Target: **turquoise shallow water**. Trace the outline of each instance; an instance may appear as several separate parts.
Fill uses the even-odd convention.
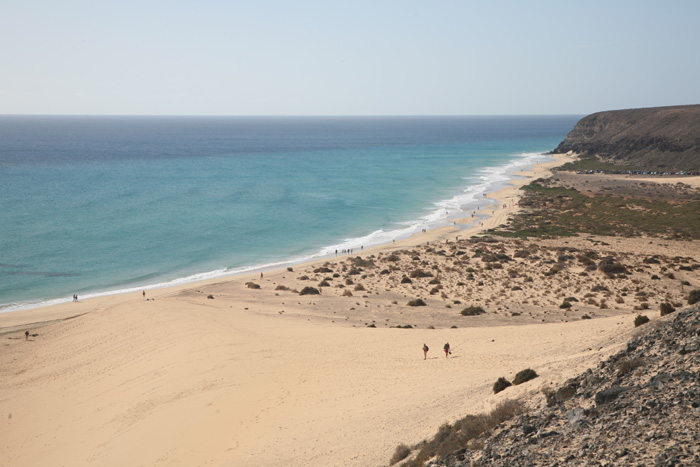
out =
[[[449,219],[484,203],[482,193],[507,180],[521,166],[546,159],[540,153],[553,149],[573,127],[579,116],[523,117],[328,117],[309,118],[177,117],[52,117],[0,116],[0,310],[9,310],[68,300],[75,293],[82,297],[194,280],[324,255],[342,249],[384,243],[429,228],[450,223]]]

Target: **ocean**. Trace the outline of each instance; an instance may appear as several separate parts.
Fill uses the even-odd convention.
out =
[[[80,298],[160,287],[265,268],[277,267],[334,254],[335,250],[357,249],[405,238],[424,229],[446,225],[488,202],[482,194],[500,187],[527,165],[549,159],[543,153],[554,149],[581,116],[443,117],[142,117],[76,116],[0,116],[0,312],[69,301],[76,293]]]

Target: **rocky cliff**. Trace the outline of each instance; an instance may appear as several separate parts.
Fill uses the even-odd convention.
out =
[[[631,165],[646,168],[650,170],[677,170],[695,171],[700,170],[700,105],[678,106],[610,111],[595,113],[581,119],[554,152],[561,153],[572,151],[581,155],[596,156],[605,161],[620,165]]]
[[[640,327],[640,334],[628,343],[626,348],[598,366],[569,381],[563,386],[545,393],[547,407],[531,410],[499,426],[485,442],[482,450],[474,451],[464,448],[430,463],[429,467],[584,466],[644,466],[667,467],[700,465],[700,306],[696,305]]]

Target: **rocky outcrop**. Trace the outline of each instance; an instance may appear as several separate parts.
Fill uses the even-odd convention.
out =
[[[544,393],[547,407],[532,410],[500,425],[484,443],[485,447],[477,451],[461,449],[446,457],[427,464],[436,467],[499,466],[651,466],[660,467],[700,465],[700,306],[695,306],[646,325],[643,333],[628,343],[626,348],[583,374],[566,382],[564,387]]]
[[[610,111],[592,114],[580,120],[554,152],[559,153],[573,152],[581,155],[598,156],[603,160],[620,165],[628,165],[646,168],[650,170],[675,170],[696,171],[700,170],[700,105],[665,107]]]

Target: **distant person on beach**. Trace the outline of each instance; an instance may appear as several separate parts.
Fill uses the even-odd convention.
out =
[[[450,345],[448,341],[444,346],[444,349],[445,353],[447,359],[448,357],[448,355],[451,354],[450,347]]]
[[[422,347],[424,354],[424,360],[427,359],[427,352],[429,351],[429,347],[424,343],[423,348]]]
[[[260,274],[260,278],[262,281],[263,277],[263,272],[261,272]]]
[[[146,299],[146,293],[144,289],[142,293],[143,299]]]
[[[29,330],[25,331],[25,340],[28,340],[29,335],[29,331],[27,331]]]

